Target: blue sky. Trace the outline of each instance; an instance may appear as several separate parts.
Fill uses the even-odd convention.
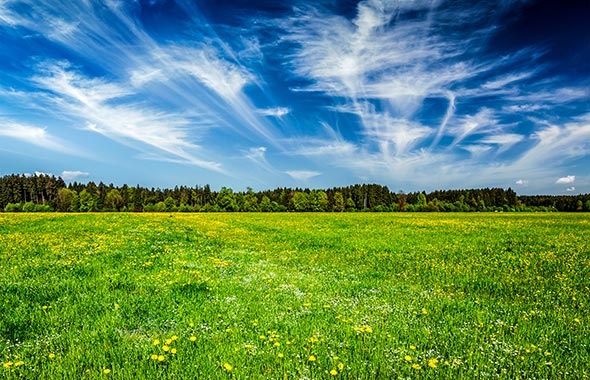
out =
[[[495,187],[511,187],[521,194],[569,194],[590,193],[590,7],[586,1],[360,1],[234,1],[0,0],[0,174],[43,172],[62,176],[66,180],[163,187],[210,184],[215,190],[225,185],[241,191],[248,186],[260,190],[284,186],[322,188],[360,183],[379,183],[403,191]]]

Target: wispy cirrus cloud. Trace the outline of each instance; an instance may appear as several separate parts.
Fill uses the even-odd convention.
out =
[[[33,82],[41,88],[51,92],[54,104],[64,116],[82,122],[87,130],[98,133],[121,143],[130,145],[144,151],[148,146],[161,154],[181,159],[187,163],[213,170],[220,171],[222,166],[215,162],[203,160],[190,151],[198,150],[198,146],[191,142],[187,130],[189,120],[126,101],[125,98],[133,94],[128,90],[117,84],[96,78],[88,78],[74,70],[65,62],[43,64],[41,70],[43,74],[33,78]]]
[[[293,170],[284,172],[294,179],[300,181],[306,181],[314,177],[316,177],[322,174],[321,172],[305,170]]]
[[[68,143],[48,132],[46,128],[39,127],[25,124],[2,118],[0,118],[0,136],[11,138],[46,149],[70,155],[82,155],[79,151]]]
[[[257,110],[257,113],[263,116],[267,116],[281,118],[286,115],[290,113],[292,111],[287,107],[277,107],[273,108],[261,109]]]

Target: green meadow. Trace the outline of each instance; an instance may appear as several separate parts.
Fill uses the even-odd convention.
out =
[[[0,214],[0,379],[487,379],[584,379],[590,377],[590,214],[548,214],[306,213],[116,214],[47,214]]]

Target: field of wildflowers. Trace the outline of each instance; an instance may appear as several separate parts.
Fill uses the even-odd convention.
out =
[[[215,214],[0,214],[0,378],[13,379],[469,379],[480,378],[529,379],[589,379],[590,375],[590,214],[372,214]]]

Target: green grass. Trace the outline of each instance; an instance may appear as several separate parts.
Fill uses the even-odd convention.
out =
[[[358,214],[88,214],[0,215],[0,378],[15,379],[328,379],[475,379],[479,378],[532,379],[590,378],[590,215],[584,214]]]

